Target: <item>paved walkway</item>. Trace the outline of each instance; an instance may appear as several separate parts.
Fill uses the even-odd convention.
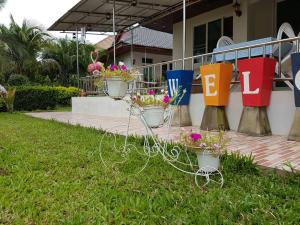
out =
[[[295,170],[300,171],[300,142],[291,141],[287,141],[286,137],[280,136],[257,137],[253,137],[231,131],[226,133],[231,140],[229,145],[228,150],[232,152],[240,152],[241,154],[248,155],[252,154],[255,158],[255,161],[260,165],[266,167],[282,169],[288,169],[287,164],[291,164]],[[62,122],[69,123],[75,125],[79,124],[84,127],[93,127],[93,128],[106,130],[111,132],[125,135],[126,133],[128,118],[123,118],[103,117],[78,114],[73,114],[70,112],[45,112],[41,113],[27,113],[27,115],[44,119],[53,119]],[[199,129],[196,127],[186,127],[184,128],[172,127],[169,137],[167,137],[167,127],[161,127],[163,128],[154,129],[155,133],[163,140],[178,140],[181,130],[189,130],[194,128]],[[141,123],[137,118],[132,118],[130,129],[130,134],[141,135],[147,134]]]

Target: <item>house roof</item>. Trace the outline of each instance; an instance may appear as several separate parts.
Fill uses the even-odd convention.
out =
[[[74,31],[78,28],[86,26],[88,31],[112,32],[113,28],[112,14],[113,4],[115,1],[115,17],[116,31],[119,32],[123,31],[127,28],[148,18],[159,12],[166,10],[176,4],[182,4],[182,0],[162,0],[158,1],[152,0],[87,0],[81,0],[52,25],[48,30],[55,31]]]
[[[109,36],[100,41],[96,44],[96,49],[108,49],[112,46],[114,38],[113,36]]]
[[[115,0],[115,18],[116,32],[120,33],[138,23],[143,26],[148,28],[171,33],[173,32],[173,24],[182,21],[182,0]],[[81,0],[52,25],[48,30],[55,31],[74,31],[82,27],[86,27],[87,31],[113,32],[112,24],[113,24],[112,18],[113,0]],[[233,0],[186,0],[186,15],[187,19],[200,14],[225,5],[233,3]]]
[[[133,41],[131,35],[131,31],[127,31],[120,34],[116,36],[116,46],[131,46],[131,41],[134,46],[144,47],[148,47],[164,49],[172,49],[173,47],[173,38],[172,34],[167,33],[149,29],[149,28],[142,27],[138,27],[132,30],[133,36]],[[113,44],[113,36],[108,36],[108,37],[97,43],[96,46],[97,49],[108,49],[112,48]]]
[[[133,45],[158,48],[168,49],[172,49],[173,47],[173,35],[168,33],[162,32],[143,27],[138,27],[132,30],[133,34]],[[117,42],[117,44],[122,43],[130,45],[132,41],[131,32],[132,31],[128,31],[121,34]]]

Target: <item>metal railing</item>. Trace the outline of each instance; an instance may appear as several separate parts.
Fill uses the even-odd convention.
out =
[[[291,74],[286,74],[282,73],[282,48],[285,43],[290,43],[291,48],[296,45],[295,51],[289,53],[300,52],[300,37],[296,37],[294,38],[290,38],[246,46],[225,50],[208,53],[187,57],[183,59],[177,59],[159,63],[139,67],[135,68],[138,69],[142,75],[140,80],[137,82],[140,89],[155,88],[160,88],[162,89],[166,87],[166,70],[171,70],[182,69],[182,64],[184,60],[185,64],[185,69],[189,69],[194,71],[194,78],[199,80],[200,76],[200,66],[208,64],[215,63],[215,57],[222,55],[225,62],[227,52],[228,53],[234,53],[234,60],[227,61],[234,65],[233,77],[232,84],[238,84],[239,80],[237,62],[239,58],[238,55],[240,51],[246,50],[248,53],[248,58],[252,58],[252,50],[256,48],[262,48],[262,56],[266,56],[278,59],[278,65],[276,68],[276,73],[274,79],[274,83],[281,82],[285,82],[289,88],[293,89],[292,78]],[[89,76],[81,79],[81,84],[80,88],[84,90],[89,94],[98,94],[100,93],[91,82],[96,79],[94,76]],[[278,45],[278,55],[274,55],[273,48]],[[272,48],[271,54],[268,54],[266,50],[268,46],[271,46]],[[202,85],[198,83],[192,85],[196,86]]]

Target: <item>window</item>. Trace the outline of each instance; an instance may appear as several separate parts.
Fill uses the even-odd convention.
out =
[[[224,18],[223,21],[223,35],[226,36],[230,37],[232,40],[233,36],[233,17],[226,17],[228,18]]]
[[[194,55],[198,55],[206,53],[206,24],[202,25],[201,25],[194,28],[194,47],[193,51]]]
[[[204,24],[194,27],[194,40],[193,45],[194,43],[193,53],[194,55],[198,55],[210,52],[214,51],[213,50],[216,46],[217,42],[221,36],[227,36],[231,38],[233,37],[233,17],[226,17],[228,18],[217,19],[219,20],[212,21],[206,24]],[[195,60],[195,63],[199,62],[199,58],[198,60]]]
[[[150,82],[154,80],[153,77],[154,79],[153,74],[153,68],[151,67],[146,67],[148,68],[144,68],[143,71],[144,76],[144,80]],[[145,65],[149,65],[153,64],[153,59],[151,58],[142,58],[142,64]]]
[[[220,19],[208,23],[208,37],[207,46],[208,46],[207,50],[208,52],[212,52],[214,48],[215,48],[217,43],[219,39],[222,35],[222,30],[221,19]]]
[[[153,59],[149,58],[144,59],[146,58],[142,58],[142,64],[144,65],[149,64],[153,64]]]

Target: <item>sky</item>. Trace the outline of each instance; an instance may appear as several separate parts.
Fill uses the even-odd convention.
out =
[[[39,25],[46,29],[48,28],[63,15],[77,3],[80,1],[78,0],[7,0],[5,7],[0,11],[0,23],[7,25],[9,25],[10,19],[10,14],[12,14],[15,20],[19,24],[21,24],[24,18],[26,19],[35,25]],[[106,37],[102,35],[101,36],[95,35],[87,35],[87,41],[92,43],[96,43]],[[48,32],[56,37],[65,37],[66,35],[59,32]],[[68,37],[71,38],[73,34],[67,34]]]

